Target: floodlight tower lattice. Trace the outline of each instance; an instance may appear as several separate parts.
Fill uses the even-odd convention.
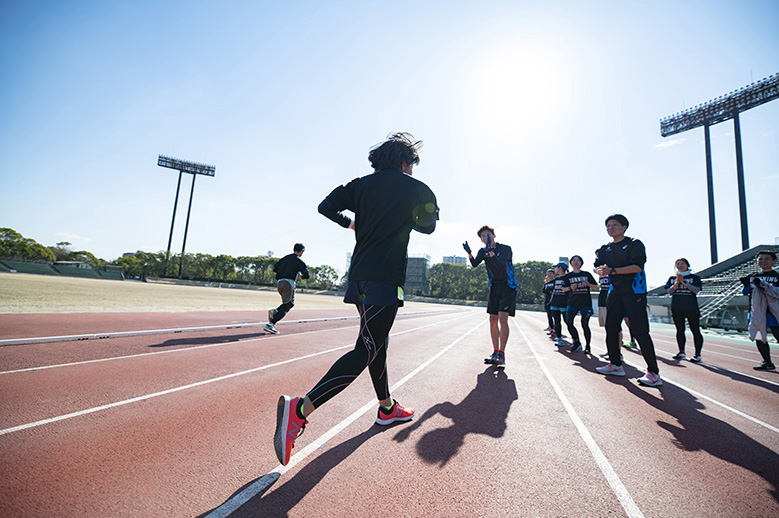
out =
[[[170,252],[181,182],[183,173],[192,174],[192,181],[183,241],[179,265],[178,276],[180,278],[182,274],[183,260],[184,256],[190,217],[196,177],[198,174],[213,177],[215,174],[215,166],[183,160],[163,155],[159,155],[158,160],[158,166],[174,169],[179,171],[179,175],[174,205],[166,256],[166,260],[164,274],[167,275]]]
[[[689,109],[661,119],[661,135],[665,137],[703,126],[705,143],[711,252],[712,264],[718,262],[717,253],[716,233],[711,156],[710,126],[732,118],[734,122],[740,219],[741,223],[742,250],[749,249],[746,201],[739,113],[768,102],[779,97],[779,74],[775,74],[737,90]]]

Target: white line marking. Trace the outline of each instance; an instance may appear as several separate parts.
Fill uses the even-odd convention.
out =
[[[725,404],[692,389],[682,384],[672,380],[663,375],[662,378],[663,382],[672,384],[698,397],[706,400],[738,415],[744,418],[762,426],[774,432],[779,433],[779,429],[771,425],[749,415]],[[634,363],[624,360],[622,362],[641,370],[644,368]]]
[[[136,335],[174,333],[222,329],[261,326],[266,324],[263,322],[257,323],[248,322],[244,323],[234,323],[217,325],[180,328],[171,328],[151,330],[142,330],[96,333],[73,335],[4,339],[0,340],[0,346],[59,341],[69,341],[131,336]],[[302,323],[336,320],[343,320],[358,319],[358,316],[345,316],[341,317],[330,317],[294,320],[285,321],[285,324]],[[453,311],[451,310],[437,310],[431,311],[403,312],[403,316],[409,315],[432,314]],[[467,309],[458,309],[459,312]]]
[[[101,411],[181,391],[256,372],[325,354],[355,346],[351,342],[350,344],[275,363],[194,383],[116,402],[30,423],[0,430],[0,435],[3,435],[52,423]],[[461,319],[472,315],[464,315],[456,318],[390,334],[396,336]]]
[[[706,400],[738,415],[744,418],[762,426],[772,431],[779,433],[779,429],[769,424],[747,414],[694,390],[688,387],[670,379],[663,375],[662,378],[663,382],[672,384],[698,397]],[[634,367],[640,370],[644,370],[645,367],[627,360],[623,359],[623,363]],[[754,378],[772,384],[774,383],[760,378]]]
[[[228,516],[246,502],[272,485],[278,478],[319,448],[326,442],[366,413],[376,409],[377,402],[374,398],[341,422],[291,457],[287,466],[278,465],[274,470],[259,479],[239,493],[233,496],[206,516],[205,518],[223,518]],[[395,390],[411,379],[429,365],[474,331],[485,323],[481,321],[479,324],[440,351],[390,387],[390,391]]]
[[[627,515],[632,518],[643,518],[643,514],[634,501],[628,491],[584,424],[556,381],[541,359],[530,341],[514,318],[514,324],[521,334],[534,356],[536,361],[541,368],[566,410],[592,455],[596,463],[604,475]]]
[[[76,366],[86,364],[148,356],[161,354],[178,353],[201,349],[214,347],[248,343],[260,340],[274,339],[274,340],[322,332],[338,330],[350,329],[350,325],[345,327],[331,328],[326,329],[289,334],[274,335],[274,337],[266,336],[250,339],[216,343],[170,350],[158,351],[114,357],[104,358],[59,364],[30,367],[6,371],[0,371],[0,375],[41,370],[62,367]],[[343,318],[332,318],[318,319],[323,321],[328,320],[343,320],[352,318],[356,319],[360,317],[345,317]],[[404,315],[414,314],[414,315],[434,312],[419,312],[415,313],[405,313]],[[288,323],[301,322],[310,322],[315,320],[303,320],[299,321],[291,321]]]

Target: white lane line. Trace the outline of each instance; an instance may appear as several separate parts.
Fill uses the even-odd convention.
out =
[[[331,331],[336,331],[354,328],[351,326],[345,326],[343,327],[333,328],[290,334],[274,336],[273,338],[267,337],[262,337],[251,339],[215,343],[170,350],[149,352],[115,357],[104,358],[67,363],[24,368],[20,369],[5,371],[0,371],[0,375],[23,372],[29,372],[54,368],[75,366],[93,363],[137,358],[147,356],[176,353],[180,353],[208,348],[248,343],[261,340],[275,340]]]
[[[264,491],[274,483],[278,478],[319,448],[326,442],[366,413],[377,408],[375,397],[352,414],[290,458],[289,463],[285,466],[279,465],[270,472],[257,480],[238,493],[232,496],[225,502],[203,518],[223,518],[228,516],[248,501]],[[469,335],[485,323],[482,321],[477,325],[433,356],[390,387],[391,392],[403,385]]]
[[[260,371],[344,349],[350,347],[354,347],[353,343],[342,346],[263,366],[202,381],[120,401],[38,421],[0,430],[0,436],[11,433],[44,425],[109,409],[193,388]],[[390,334],[390,336],[396,336],[420,330],[437,325],[449,323],[472,315],[460,316],[456,318],[430,324],[411,329]]]
[[[663,375],[662,377],[663,383],[669,383],[677,386],[678,387],[699,398],[704,399],[710,402],[734,413],[742,417],[766,428],[774,432],[779,433],[779,428],[773,426],[732,407],[692,389],[678,382],[672,380]],[[645,367],[623,359],[623,362],[642,371]]]
[[[568,399],[546,366],[528,338],[515,319],[512,319],[516,327],[519,331],[557,395],[591,453],[596,463],[604,475],[627,515],[631,518],[643,518],[643,514],[634,501],[628,491],[586,427]]]
[[[234,345],[240,343],[248,343],[260,340],[266,340],[270,339],[275,340],[323,332],[350,329],[351,325],[346,327],[330,328],[321,330],[309,331],[291,334],[285,334],[277,335],[272,338],[269,336],[264,336],[252,339],[223,342],[202,345],[170,350],[158,351],[121,356],[79,361],[61,364],[57,364],[23,368],[19,369],[4,371],[0,371],[0,375],[24,372],[29,372],[54,368],[76,366],[86,364],[125,359],[161,354],[180,353],[195,350],[214,347]],[[342,318],[329,318],[320,320],[343,320],[360,317],[344,317]],[[303,320],[299,321],[291,321],[287,323],[302,322],[310,322],[315,320]],[[412,314],[419,314],[432,313],[434,312],[418,312]],[[403,315],[408,315],[411,313],[406,313]]]
[[[148,330],[142,330],[96,333],[88,333],[84,334],[42,337],[18,338],[4,339],[0,340],[0,346],[60,341],[71,341],[140,335],[188,332],[261,326],[266,324],[262,322],[247,322],[245,323],[235,323],[207,326],[203,326],[179,328],[171,328]],[[324,321],[358,319],[358,316],[344,316],[342,317],[329,317],[294,320],[285,321],[285,324],[317,322]],[[433,311],[402,312],[401,316],[427,314],[434,314],[455,311],[453,310],[437,310]],[[464,311],[468,309],[457,309],[457,311]]]
[[[732,407],[681,384],[668,378],[663,373],[662,378],[663,382],[672,384],[702,399],[704,399],[710,402],[734,413],[744,418],[762,426],[772,431],[779,433],[779,428],[775,427],[771,425]],[[640,370],[644,370],[645,366],[634,363],[627,360],[623,360],[624,363]],[[767,383],[772,383],[772,382],[758,378],[754,378]]]

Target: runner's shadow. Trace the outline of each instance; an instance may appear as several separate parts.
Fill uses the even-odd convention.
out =
[[[256,333],[246,333],[238,335],[235,334],[212,337],[180,338],[170,339],[158,344],[149,345],[150,348],[167,347],[171,347],[183,345],[188,345],[192,346],[224,343],[237,342],[243,339],[250,339],[271,334],[263,332],[258,332]]]
[[[394,440],[400,442],[404,441],[428,419],[439,414],[452,420],[452,425],[446,428],[437,428],[427,432],[419,440],[416,446],[419,456],[428,464],[438,464],[442,467],[457,454],[467,434],[482,434],[497,438],[502,437],[506,429],[506,422],[511,405],[518,397],[514,380],[508,378],[503,369],[491,366],[477,376],[477,386],[457,405],[448,402],[440,403],[430,408],[410,426],[405,427],[395,435]]]
[[[731,378],[734,381],[766,389],[779,395],[779,386],[770,383],[764,380],[755,378],[721,368],[716,365],[704,363],[701,363],[700,366],[713,373]]]
[[[259,516],[285,517],[300,501],[304,499],[323,478],[334,468],[351,455],[362,445],[375,436],[395,426],[384,427],[376,425],[356,436],[325,451],[306,464],[294,475],[272,491],[256,495],[230,514],[230,518],[253,518]],[[247,487],[257,481],[255,480],[243,487]],[[207,516],[210,511],[200,516]]]
[[[779,503],[779,454],[731,425],[705,413],[706,406],[693,395],[678,386],[667,383],[656,389],[647,389],[632,383],[626,385],[629,391],[657,409],[676,419],[678,425],[657,420],[659,426],[673,435],[672,443],[684,452],[704,451],[713,456],[750,471],[763,478],[772,486],[770,494]]]

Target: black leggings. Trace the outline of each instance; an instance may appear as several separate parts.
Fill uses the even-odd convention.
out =
[[[390,397],[386,366],[386,351],[389,333],[394,322],[398,307],[396,303],[392,306],[381,306],[371,305],[358,307],[360,314],[360,332],[354,348],[336,361],[325,375],[307,395],[316,409],[344,389],[368,366],[377,397],[381,401]]]
[[[274,324],[281,320],[294,306],[294,303],[290,302],[282,304],[277,308],[273,318],[270,324]]]
[[[548,323],[548,327],[551,329],[555,328],[554,327],[554,323],[552,314],[552,310],[547,307],[545,307],[546,315],[547,313]]]
[[[553,309],[551,311],[552,321],[553,325],[552,326],[557,338],[561,338],[562,333],[561,322],[561,311]]]
[[[574,325],[574,320],[578,312],[568,311],[565,319],[569,333],[570,333],[574,343],[580,343],[578,332]],[[583,331],[586,346],[589,347],[591,342],[591,332],[589,325],[590,314],[585,314],[581,316],[581,324]]]
[[[685,330],[685,320],[686,318],[694,338],[695,354],[698,357],[701,353],[703,342],[703,337],[700,330],[700,316],[698,311],[680,310],[672,310],[672,319],[676,329],[676,336],[679,352],[684,354],[686,341]]]
[[[759,351],[765,362],[771,363],[770,348],[766,340],[765,342],[756,339],[756,344]],[[779,327],[769,327],[769,328],[777,342],[779,342]]]
[[[649,371],[659,375],[659,371],[653,342],[649,332],[649,324],[646,309],[646,294],[616,294],[612,292],[607,298],[606,339],[610,363],[617,366],[622,366],[619,338],[619,334],[623,317],[627,313],[631,333],[638,342]]]

